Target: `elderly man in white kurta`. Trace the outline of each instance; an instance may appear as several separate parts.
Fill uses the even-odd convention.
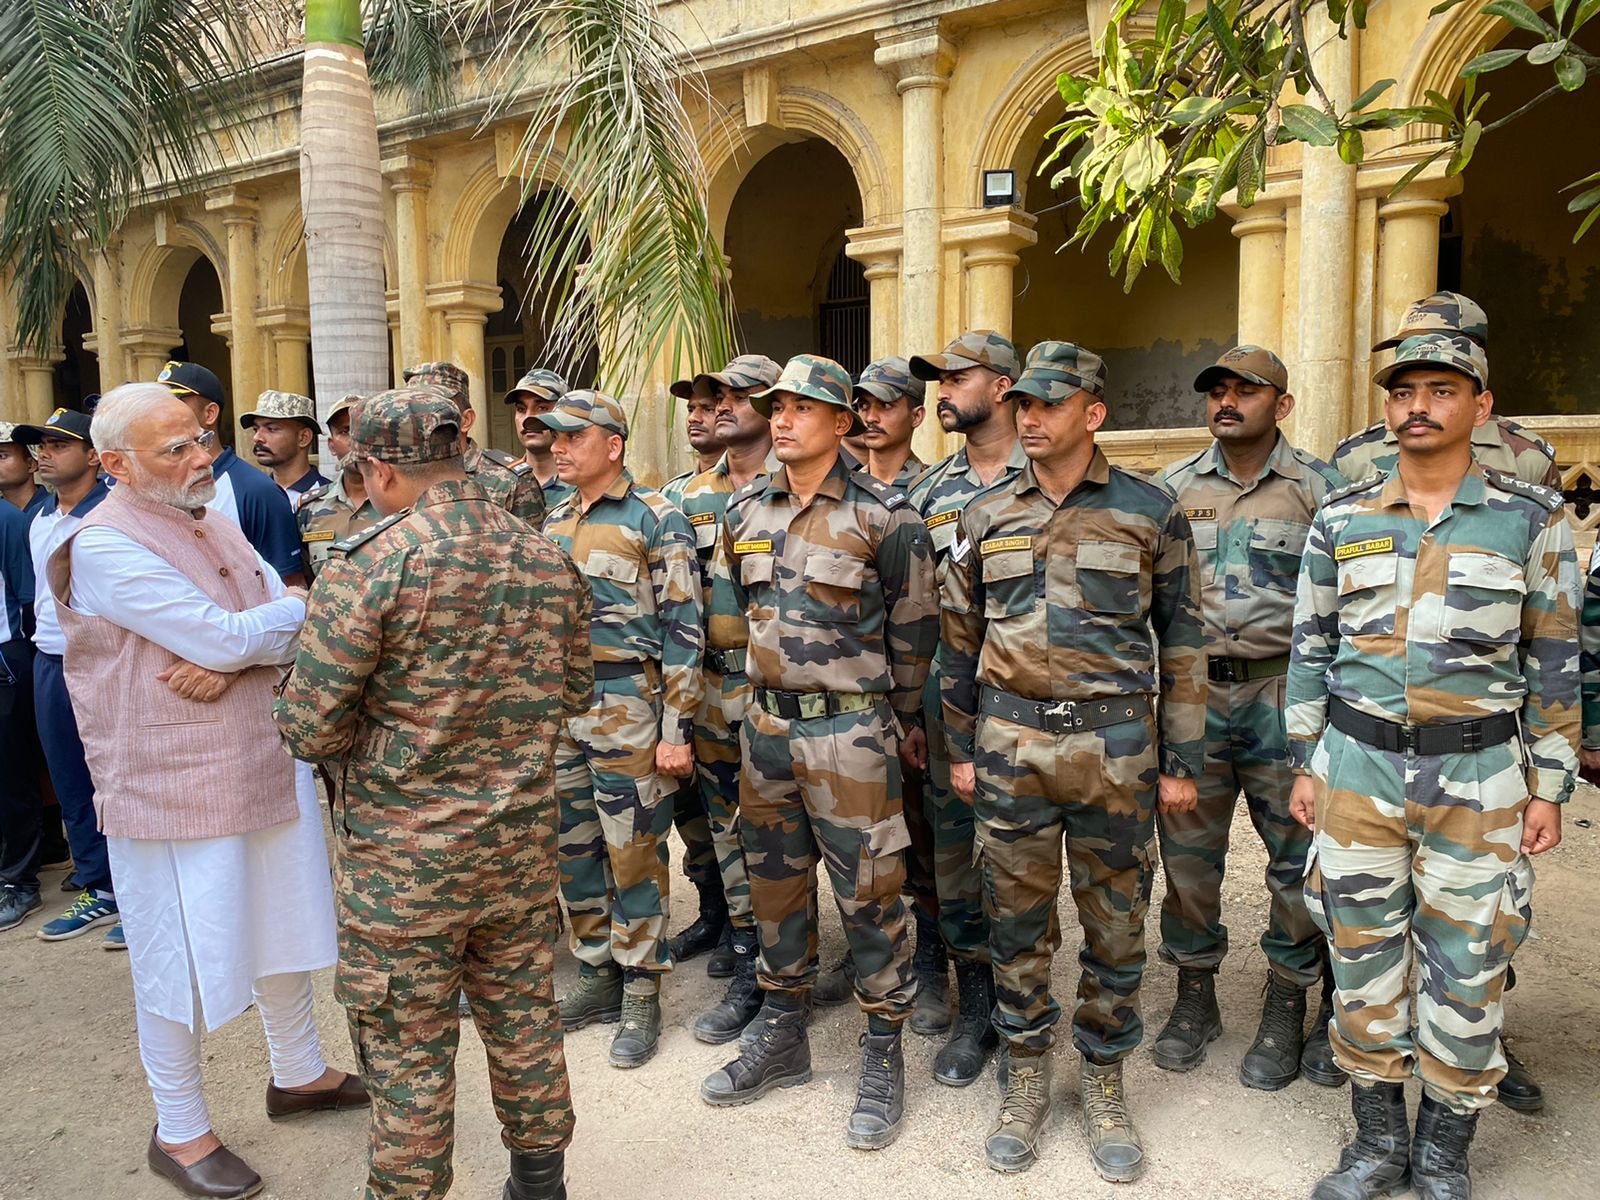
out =
[[[272,1070],[266,1109],[275,1118],[367,1104],[358,1080],[325,1066],[312,1014],[311,972],[336,961],[336,939],[328,860],[310,768],[291,759],[280,743],[270,709],[281,666],[293,662],[305,613],[304,592],[287,589],[232,522],[207,512],[212,464],[192,412],[161,386],[129,383],[104,396],[90,432],[117,487],[49,561],[49,580],[67,638],[65,664],[119,893],[132,970],[140,1048],[159,1120],[148,1150],[148,1164],[189,1196],[242,1197],[261,1189],[261,1177],[223,1146],[212,1130],[201,1088],[201,1037],[256,1004],[265,1027]]]

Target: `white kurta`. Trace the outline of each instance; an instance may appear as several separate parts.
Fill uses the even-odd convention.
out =
[[[106,839],[127,941],[136,1002],[141,1009],[194,1029],[215,1030],[251,1005],[253,979],[331,966],[337,955],[332,889],[321,813],[310,766],[295,764],[298,819],[247,834],[192,840]],[[286,596],[276,573],[260,562],[273,602],[242,613],[230,613],[214,603],[174,567],[116,530],[97,526],[79,534],[72,550],[73,604],[78,611],[104,617],[198,665],[220,671],[293,662],[305,609],[301,599]],[[267,721],[262,736],[277,736]]]

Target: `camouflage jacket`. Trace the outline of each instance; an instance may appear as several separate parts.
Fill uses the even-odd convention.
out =
[[[470,480],[434,484],[408,509],[339,543],[314,585],[296,662],[274,711],[289,752],[304,761],[338,762],[341,918],[408,937],[440,933],[467,912],[528,896],[527,856],[554,853],[553,755],[561,720],[586,710],[592,689],[588,587],[555,545],[493,503]]]
[[[971,466],[964,447],[924,471],[908,489],[912,504],[927,526],[937,561],[942,565],[955,537],[957,521],[961,513],[976,495],[990,487],[1011,479],[1029,463],[1020,443],[1016,442],[1003,468],[989,484],[983,483]]]
[[[1207,685],[1198,565],[1191,532],[1180,505],[1164,486],[1110,464],[1097,447],[1085,477],[1057,507],[1038,485],[1031,463],[1009,482],[990,488],[963,510],[942,591],[944,649],[942,699],[953,761],[972,761],[980,683],[1032,700],[1091,700],[1143,694],[1159,699],[1159,770],[1166,775],[1194,778],[1202,768]]]
[[[540,485],[546,513],[552,511],[560,504],[575,494],[576,490],[573,485],[563,482],[555,475],[550,480]]]
[[[681,512],[660,493],[638,486],[625,470],[586,512],[576,494],[553,511],[546,520],[545,533],[570,555],[593,589],[593,651],[596,664],[647,664],[646,675],[659,672],[662,700],[661,737],[674,745],[688,744],[692,736],[692,721],[703,697],[702,664],[704,641],[699,598],[699,577],[689,525]]]
[[[801,506],[790,491],[785,467],[738,490],[728,503],[722,538],[734,597],[749,619],[750,646],[747,670],[753,686],[796,692],[887,693],[894,708],[905,717],[917,714],[937,635],[937,601],[928,536],[903,491],[846,467],[842,454],[809,503]]]
[[[1530,795],[1561,803],[1571,792],[1580,719],[1577,610],[1578,580],[1571,530],[1562,513],[1560,494],[1472,464],[1452,501],[1433,522],[1408,504],[1399,473],[1335,491],[1312,521],[1296,605],[1293,655],[1287,685],[1287,721],[1292,765],[1303,774],[1323,730],[1330,695],[1375,718],[1417,726],[1507,712],[1519,713],[1529,757],[1527,776]]]
[[[1243,483],[1231,475],[1218,444],[1167,468],[1160,478],[1177,496],[1192,529],[1201,571],[1202,604],[1209,656],[1261,660],[1289,653],[1297,582],[1310,520],[1326,495],[1344,482],[1330,465],[1294,447],[1281,434],[1259,479]]]
[[[927,469],[925,464],[912,453],[891,482],[891,487],[909,491],[911,486]]]
[[[694,535],[702,582],[702,615],[705,622],[708,648],[719,650],[740,649],[748,645],[749,633],[744,607],[735,595],[727,555],[723,545],[722,531],[727,505],[735,491],[725,456],[711,469],[696,476],[682,488],[680,503]]]
[[[696,469],[692,469],[674,476],[665,483],[660,490],[662,494],[676,506],[681,509],[685,488],[701,473]]]
[[[538,529],[546,514],[545,493],[524,458],[515,458],[500,451],[481,448],[470,440],[464,459],[464,469],[490,499]]]
[[[1484,466],[1530,483],[1560,490],[1563,481],[1555,461],[1556,451],[1550,444],[1509,418],[1493,416],[1489,421],[1474,430],[1472,440],[1474,457]],[[1373,476],[1392,472],[1398,461],[1398,439],[1382,420],[1338,443],[1331,464],[1343,478],[1353,483]]]
[[[1600,542],[1597,542],[1590,558],[1582,602],[1580,631],[1582,688],[1582,747],[1591,750],[1600,750]]]
[[[364,499],[359,508],[353,507],[345,488],[342,470],[332,482],[311,489],[302,496],[296,516],[301,535],[308,574],[314,579],[327,559],[335,543],[377,522],[381,518],[369,499]]]

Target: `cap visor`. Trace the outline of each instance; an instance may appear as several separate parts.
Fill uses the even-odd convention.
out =
[[[1376,372],[1373,377],[1374,381],[1378,386],[1386,388],[1395,376],[1408,369],[1431,369],[1449,371],[1470,379],[1481,389],[1487,385],[1475,372],[1458,365],[1431,359],[1407,359],[1394,362]]]
[[[1405,336],[1394,336],[1375,343],[1371,348],[1371,352],[1377,352],[1383,350],[1396,348],[1405,340]]]
[[[929,382],[937,382],[943,373],[952,372],[982,365],[976,361],[958,356],[940,353],[927,356],[914,356],[909,360],[911,373],[917,378]]]
[[[535,414],[533,418],[556,432],[575,433],[592,426],[595,422],[557,412],[541,414]]]
[[[1194,380],[1194,390],[1198,392],[1206,392],[1216,383],[1231,376],[1262,386],[1277,387],[1272,381],[1250,372],[1231,366],[1214,365],[1203,370]]]
[[[693,390],[693,380],[688,379],[674,381],[668,388],[670,394],[680,399],[687,399],[691,397]],[[508,403],[509,397],[512,393],[508,393]]]
[[[1062,403],[1079,389],[1063,397],[1055,398],[1050,395],[1045,385],[1029,380],[1024,379],[1016,383],[1003,394],[1003,399],[1010,399],[1016,396],[1025,395],[1038,400],[1047,405]]]

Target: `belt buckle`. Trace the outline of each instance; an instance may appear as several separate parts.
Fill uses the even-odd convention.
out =
[[[1401,727],[1401,737],[1402,749],[1407,753],[1413,755],[1420,755],[1421,726],[1408,724]]]
[[[1080,723],[1076,703],[1069,700],[1062,700],[1052,705],[1041,708],[1041,715],[1048,720],[1054,718],[1060,718],[1067,729],[1076,730]]]
[[[1248,668],[1244,668],[1243,663],[1239,660],[1230,657],[1221,659],[1223,681],[1230,683],[1244,682],[1248,680]]]
[[[1476,752],[1484,748],[1484,737],[1482,723],[1479,719],[1463,723],[1461,728],[1462,752]]]

